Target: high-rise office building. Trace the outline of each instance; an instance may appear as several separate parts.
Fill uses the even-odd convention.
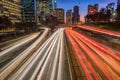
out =
[[[52,15],[55,8],[56,10],[57,6],[56,0],[37,0],[36,5],[37,3],[36,11],[37,9],[37,23],[40,23],[42,21],[40,20],[45,20],[45,17],[49,15]]]
[[[40,7],[47,8],[49,8],[50,12],[54,10],[56,7],[57,9],[57,4],[56,0],[36,0],[38,11]],[[45,7],[46,6],[48,7]]]
[[[55,10],[54,8],[54,15],[57,17],[58,23],[63,24],[64,22],[64,9],[60,8],[56,8]]]
[[[36,22],[36,21],[35,14],[36,16],[35,11],[35,0],[21,0],[22,12],[22,21],[27,22]]]
[[[73,18],[74,22],[79,22],[80,20],[79,7],[80,6],[75,5],[77,6],[74,6],[73,12],[74,10],[73,14]]]
[[[94,13],[98,12],[98,4],[93,4],[95,5],[88,5],[88,14],[94,14]]]
[[[47,0],[37,0],[37,13],[41,13],[44,14],[49,13],[50,8],[49,7],[49,1]]]
[[[66,24],[68,24],[68,25],[72,24],[72,10],[67,10],[66,15]]]
[[[2,15],[9,17],[9,18],[13,24],[16,23],[22,22],[21,21],[21,11],[20,0],[0,0],[0,16],[4,16]]]
[[[56,0],[54,0],[54,9],[58,8],[57,7],[57,3]]]
[[[57,6],[56,0],[49,0],[50,4],[50,9],[53,10],[58,7]]]
[[[36,7],[37,6],[36,8],[37,12],[37,23],[41,23],[42,20],[45,20],[45,16],[49,14],[50,14],[50,4],[51,4],[49,0],[37,0],[36,5],[37,3]]]

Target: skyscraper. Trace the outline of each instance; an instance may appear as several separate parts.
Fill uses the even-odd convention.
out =
[[[80,20],[79,10],[79,6],[75,5],[77,6],[74,6],[73,12],[74,10],[73,15],[73,21],[75,22],[79,22]]]
[[[36,11],[37,9],[37,23],[41,23],[41,21],[45,20],[45,16],[52,13],[50,13],[51,5],[51,1],[49,0],[37,0],[36,5],[37,3],[36,7],[37,5]]]
[[[63,24],[64,22],[64,9],[60,8],[56,8],[55,10],[54,8],[54,13],[57,18],[58,22],[58,23]]]
[[[53,13],[55,8],[56,10],[57,6],[56,0],[37,0],[36,5],[37,3],[37,9],[36,7],[37,13],[37,22],[40,23],[42,21],[40,20],[45,20],[45,18],[46,16],[54,14]]]
[[[29,22],[36,22],[35,17],[35,0],[28,0],[30,1],[26,0],[21,0],[22,12],[22,21]]]
[[[68,25],[72,24],[72,10],[67,10],[66,15],[66,24],[68,24]]]
[[[54,9],[58,8],[57,7],[57,3],[56,0],[54,2]]]
[[[48,1],[37,1],[37,11],[38,15],[42,15],[40,14],[44,15],[50,12],[49,3]]]
[[[10,19],[12,23],[17,23],[21,22],[21,11],[20,0],[0,0],[0,16],[4,16],[2,15],[9,17],[9,19]]]

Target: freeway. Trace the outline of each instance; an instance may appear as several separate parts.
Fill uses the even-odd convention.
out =
[[[85,78],[88,80],[102,80],[100,79],[105,80],[119,80],[120,78],[120,56],[119,54],[114,52],[115,51],[112,51],[101,44],[94,41],[95,40],[90,39],[82,34],[75,31],[70,28],[67,28],[65,31],[68,39],[71,44],[72,47],[79,63],[81,67],[80,67],[83,71],[85,75]]]
[[[6,65],[1,69],[0,70],[0,80],[77,80],[103,80],[119,80],[120,78],[120,54],[113,51],[101,44],[89,38],[81,33],[75,32],[77,31],[72,30],[72,28],[65,28],[67,29],[61,28],[56,30],[52,35],[48,37],[49,31],[48,27],[47,29],[46,27],[45,30],[29,47],[23,51],[15,58]],[[66,34],[64,37],[64,29]],[[67,41],[64,40],[68,39],[67,40]],[[47,35],[47,39],[46,37]],[[69,47],[68,45],[69,43]]]
[[[84,26],[76,25],[76,27],[86,30],[95,32],[108,35],[116,37],[119,37],[120,39],[120,32],[117,32],[103,29],[89,26]]]
[[[27,49],[12,61],[6,66],[2,69],[0,71],[0,80],[5,80],[3,79],[10,80],[61,80],[65,79],[65,80],[69,77],[69,80],[72,80],[72,77],[69,76],[68,75],[70,71],[71,70],[67,68],[66,64],[67,58],[66,60],[64,41],[64,28],[60,28],[62,29],[59,29],[52,34],[40,47],[34,48],[32,48],[36,46],[35,44],[31,45],[31,46],[30,50],[29,48]],[[41,41],[39,39],[39,37],[37,41]],[[31,51],[31,55],[30,53]]]

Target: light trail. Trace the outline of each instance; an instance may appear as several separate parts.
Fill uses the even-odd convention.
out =
[[[107,48],[103,45],[87,37],[82,34],[75,33],[77,34],[75,35],[80,35],[80,37],[92,44],[99,49],[105,52],[112,57],[117,60],[120,61],[120,57],[119,53],[114,52],[108,48]]]
[[[92,74],[96,80],[100,80],[99,79],[97,75],[90,64],[87,60],[85,56],[84,55],[84,54],[80,48],[79,50],[79,47],[72,38],[69,34],[69,31],[66,31],[67,36],[68,36],[71,43],[75,51],[76,55],[78,58],[85,73],[88,80],[92,80],[93,79]]]
[[[60,56],[58,56],[62,54],[60,54],[61,52],[61,48],[62,50],[61,45],[63,48],[63,44],[61,44],[61,41],[63,37],[62,38],[63,33],[63,29],[61,34],[60,34],[58,39],[56,43],[57,43],[57,45],[55,49],[57,50],[54,52],[52,51],[54,50],[50,50],[49,54],[44,63],[42,68],[39,73],[37,77],[37,80],[44,80],[42,79],[49,80],[60,80],[58,79],[57,79],[57,75],[61,74],[62,71],[60,71],[60,73],[58,68],[62,69],[61,68],[64,66],[58,67],[59,66],[59,62]],[[46,70],[48,70],[49,74],[47,76],[46,73],[45,74]],[[52,62],[50,62],[50,57],[53,57]],[[48,64],[48,62],[50,66],[49,69],[47,68]],[[52,56],[54,53],[54,57]],[[64,74],[60,75],[61,76]]]
[[[94,43],[95,41],[94,42],[90,40],[87,39],[89,38],[83,37],[84,35],[78,33],[70,29],[66,29],[66,33],[74,49],[75,51],[76,49],[75,53],[76,53],[78,58],[82,66],[82,62],[84,62],[84,61],[79,59],[79,58],[83,58],[85,57],[81,56],[80,57],[80,53],[83,53],[79,51],[80,49],[78,46],[77,49],[75,45],[76,45],[80,44],[79,45],[82,49],[83,51],[84,49],[85,55],[86,53],[95,64],[102,72],[106,77],[107,78],[110,80],[114,79],[116,80],[120,79],[119,75],[120,77],[119,70],[120,66],[118,65],[120,65],[119,60],[119,56],[116,58],[118,59],[116,62],[116,59],[113,59],[115,58],[110,56],[114,54],[117,54],[115,53],[112,51],[111,51],[108,49],[106,50],[109,50],[110,51],[106,53],[104,50],[103,47],[104,48],[102,45],[103,49],[102,47],[102,49],[100,48],[101,46],[98,46],[101,44],[97,45],[97,46],[93,44],[98,44],[96,43],[98,42]],[[106,61],[101,60],[101,58],[105,60]],[[91,79],[90,77],[87,78]],[[108,53],[110,52],[112,52],[112,53]],[[86,68],[82,69],[85,71],[84,69]],[[78,52],[79,54],[77,54]],[[88,76],[87,74],[86,76]]]
[[[0,80],[3,80],[10,75],[10,73],[14,71],[18,66],[19,68],[20,63],[22,63],[30,53],[33,49],[34,51],[34,48],[36,48],[36,46],[42,42],[45,38],[47,35],[49,31],[48,27],[47,29],[46,27],[45,30],[41,36],[30,46],[18,56],[9,63],[4,67],[0,70]]]
[[[99,28],[97,28],[89,26],[84,26],[76,25],[77,27],[82,29],[91,31],[100,33],[113,36],[118,37],[120,38],[120,32],[118,32],[107,30]]]
[[[25,40],[30,37],[33,37],[34,35],[39,36],[36,34],[40,34],[42,32],[34,32],[36,33],[32,33],[18,38],[11,40],[0,43],[0,47],[1,51],[3,51],[15,45],[19,44],[19,43],[24,41]]]
[[[113,62],[113,59],[108,57],[109,56],[104,56],[101,52],[103,51],[98,51],[95,53],[98,53],[98,55],[102,55],[100,57],[105,59],[110,65],[114,65],[115,66],[111,66],[116,70],[117,73],[118,71],[118,75],[120,73],[119,70],[120,66],[119,68],[120,64],[120,63],[114,60]],[[116,77],[117,77],[117,80],[119,78],[117,74],[110,68],[108,68],[108,71],[110,71],[110,73]],[[86,42],[84,43],[90,47],[89,48],[91,48],[94,50],[96,49],[92,48],[93,47],[91,46],[89,46],[89,45],[88,42]],[[110,67],[109,64],[108,67]],[[112,62],[114,63],[109,63]],[[79,37],[80,37],[80,36],[79,35]],[[104,52],[104,54],[105,54],[105,53]],[[107,64],[106,65],[107,67]]]
[[[0,76],[0,80],[5,80],[3,79],[12,80],[63,80],[65,75],[63,72],[65,66],[64,65],[64,60],[65,62],[64,57],[65,59],[64,54],[64,29],[62,28],[60,29],[58,29],[55,33],[54,31],[53,35],[48,38],[36,51],[32,53],[29,57],[24,55],[24,57],[20,56],[19,55],[19,59],[16,61],[14,62],[18,63],[22,60],[21,59],[25,58],[29,58],[27,60],[23,60],[24,63],[20,66],[17,64],[19,66],[14,65],[10,65],[7,67],[6,67],[1,71]],[[10,73],[8,69],[11,69],[13,66],[13,71],[12,69]],[[7,76],[6,74],[7,72]],[[18,70],[15,70],[16,69]]]
[[[1,60],[7,56],[11,54],[17,50],[21,48],[19,47],[22,47],[30,42],[36,38],[39,34],[40,33],[35,33],[37,34],[30,35],[30,36],[26,38],[16,42],[10,45],[9,48],[6,49],[0,52],[0,60]]]

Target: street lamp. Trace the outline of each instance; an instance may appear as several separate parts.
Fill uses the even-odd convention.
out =
[[[116,21],[117,13],[115,10],[111,15],[110,21],[112,22]]]

